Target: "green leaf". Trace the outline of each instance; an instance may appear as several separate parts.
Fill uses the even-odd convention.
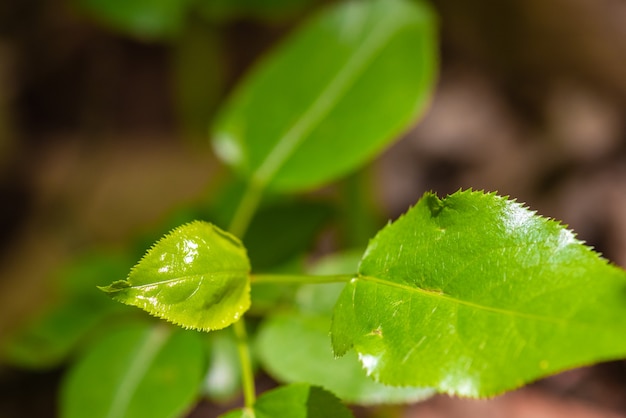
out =
[[[426,4],[400,0],[377,0],[364,2],[346,2],[335,6],[308,23],[251,73],[221,111],[214,129],[214,145],[218,155],[257,185],[283,191],[311,188],[345,174],[366,162],[412,123],[424,109],[428,100],[436,72],[435,18]]]
[[[183,331],[164,325],[156,326],[133,324],[112,332],[91,348],[70,370],[63,383],[60,401],[61,418],[82,418],[87,415],[91,418],[172,418],[180,416],[193,405],[198,392],[206,360],[199,334],[189,331]]]
[[[230,401],[241,392],[241,369],[240,360],[238,356],[236,339],[231,329],[227,329],[206,334],[210,362],[209,367],[204,379],[203,388],[203,394],[212,400],[219,402]]]
[[[208,223],[196,221],[177,228],[156,243],[130,272],[127,280],[115,282],[109,286],[101,289],[120,302],[139,307],[154,315],[186,328],[205,330],[221,329],[237,321],[250,305],[249,263],[245,249],[237,238]]]
[[[517,203],[492,194],[464,190],[441,200],[429,192],[406,215],[384,228],[370,243],[359,266],[359,275],[346,286],[335,307],[332,329],[333,350],[340,356],[353,346],[365,369],[376,380],[390,384],[434,387],[443,392],[474,397],[495,395],[565,369],[626,356],[626,273],[610,264],[575,238],[574,234],[556,222],[540,217]]]
[[[334,307],[341,292],[345,286],[345,282],[335,282],[337,283],[309,284],[304,284],[299,287],[295,296],[295,301],[299,312],[311,315],[331,315]],[[341,274],[349,275],[353,274],[357,271],[361,256],[363,251],[351,250],[343,252],[331,254],[320,259],[308,269],[308,273],[312,275],[323,276],[329,276]]]
[[[81,345],[101,331],[104,319],[127,308],[117,304],[113,304],[96,289],[96,285],[104,283],[114,277],[125,273],[132,264],[128,257],[122,254],[104,251],[78,257],[69,264],[53,275],[59,292],[58,299],[34,317],[7,340],[2,346],[2,354],[3,360],[24,368],[48,368],[57,366]]]
[[[76,0],[80,7],[89,12],[95,19],[116,30],[143,39],[156,40],[169,39],[178,34],[183,26],[188,4],[186,0]]]
[[[273,317],[265,321],[260,330],[257,342],[258,353],[261,363],[274,379],[284,382],[306,382],[323,387],[337,395],[346,402],[367,405],[386,403],[415,402],[429,397],[434,391],[429,389],[401,388],[382,385],[368,378],[354,354],[335,359],[332,352],[329,336],[330,316],[315,316],[290,313]]]
[[[317,201],[292,200],[294,201],[281,201],[263,207],[253,218],[243,240],[248,251],[250,260],[256,271],[266,272],[287,262],[311,249],[315,239],[326,224],[333,216],[333,208],[327,203]],[[271,245],[268,245],[268,237],[271,237]]]
[[[285,418],[349,418],[354,417],[349,409],[341,403],[339,399],[331,393],[320,388],[306,384],[291,384],[265,393],[258,398],[253,408],[254,412],[250,413],[244,410],[233,411],[222,416],[222,418],[274,418],[278,417]]]

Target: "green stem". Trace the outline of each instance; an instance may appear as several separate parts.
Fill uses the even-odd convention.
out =
[[[264,188],[262,184],[258,183],[253,180],[249,184],[243,196],[241,201],[234,214],[228,229],[234,235],[242,239],[249,226],[250,222],[260,203]]]
[[[253,410],[253,406],[255,402],[255,389],[254,374],[251,362],[251,358],[245,322],[242,317],[241,319],[233,324],[234,330],[236,336],[238,352],[240,358],[244,399],[244,405],[249,415],[254,416]]]
[[[246,415],[253,418],[255,414],[253,408],[256,398],[256,393],[254,375],[244,317],[243,317],[233,324],[237,342],[238,353],[240,361],[244,400]],[[263,185],[257,182],[251,181],[248,186],[237,209],[234,214],[229,227],[229,231],[236,236],[243,238],[252,218],[260,203],[263,191]]]
[[[284,275],[262,274],[260,275],[251,275],[251,280],[252,284],[267,283],[291,283],[314,284],[346,282],[350,280],[356,276],[356,274],[330,275]]]

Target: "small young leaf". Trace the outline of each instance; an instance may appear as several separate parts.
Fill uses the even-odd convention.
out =
[[[410,125],[424,109],[433,86],[436,64],[435,20],[432,12],[424,3],[401,0],[376,0],[364,2],[344,2],[320,15],[299,31],[247,78],[221,111],[214,130],[214,144],[217,154],[255,184],[283,191],[310,188],[341,176],[367,161]]]
[[[63,383],[60,400],[60,417],[65,418],[82,418],[86,416],[93,418],[171,418],[179,416],[191,407],[197,395],[206,361],[202,343],[197,333],[175,329],[168,325],[130,324],[112,332],[92,347],[70,370]]]
[[[222,418],[274,418],[278,417],[287,418],[353,418],[352,414],[348,408],[342,404],[336,396],[318,387],[305,384],[291,384],[265,393],[258,398],[253,408],[254,412],[250,414],[243,410],[233,411],[222,416]]]
[[[202,330],[212,330],[224,328],[236,321],[249,308],[250,302],[249,263],[245,249],[237,238],[206,222],[193,222],[175,229],[155,244],[131,271],[127,280],[115,282],[109,286],[101,289],[120,302],[139,307],[154,315],[186,328]]]
[[[626,356],[626,273],[603,259],[575,238],[573,233],[554,221],[540,217],[517,203],[492,194],[464,190],[441,200],[429,192],[405,215],[379,232],[369,245],[360,264],[358,276],[345,287],[335,308],[332,329],[333,349],[338,356],[354,346],[365,369],[376,380],[395,385],[429,386],[448,393],[474,397],[495,395],[541,377],[569,368]]]

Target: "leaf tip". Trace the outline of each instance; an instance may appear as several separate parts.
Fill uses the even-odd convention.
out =
[[[445,206],[443,200],[438,197],[435,193],[429,192],[422,198],[426,200],[425,201],[427,206],[431,213],[431,217],[437,217],[441,212]]]
[[[120,281],[116,281],[111,284],[107,286],[97,286],[98,289],[112,296],[123,290],[127,289],[127,288],[131,287],[131,285],[128,281],[124,280],[118,280]]]

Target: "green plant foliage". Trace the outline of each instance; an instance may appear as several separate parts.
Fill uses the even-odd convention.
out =
[[[306,384],[292,384],[265,393],[258,398],[251,412],[244,410],[233,411],[222,416],[222,418],[274,418],[278,417],[285,418],[349,418],[353,416],[349,409],[342,404],[334,395],[320,388]]]
[[[58,286],[59,297],[48,307],[40,312],[6,341],[2,347],[2,360],[18,366],[28,368],[48,368],[57,366],[82,344],[91,337],[101,331],[99,325],[113,314],[120,313],[127,307],[112,303],[100,293],[95,291],[94,286],[108,282],[110,278],[125,274],[133,263],[128,257],[118,253],[102,251],[98,253],[83,255],[56,273],[54,279]]]
[[[385,228],[372,240],[361,261],[358,275],[344,289],[335,308],[332,329],[333,350],[340,356],[353,346],[365,369],[376,380],[390,384],[434,387],[443,392],[474,397],[495,395],[541,377],[569,368],[626,356],[626,335],[622,319],[626,316],[626,274],[603,259],[575,238],[574,234],[556,222],[540,217],[517,203],[495,195],[463,190],[441,200],[429,192],[406,214]]]
[[[116,30],[141,39],[158,40],[171,38],[177,35],[183,26],[188,4],[187,0],[76,0],[79,6],[91,14],[95,19]]]
[[[245,250],[237,238],[209,223],[197,221],[178,227],[155,244],[131,271],[127,280],[115,282],[101,289],[119,302],[139,307],[154,315],[186,328],[205,330],[221,329],[237,321],[250,306],[249,262]]]
[[[308,284],[300,287],[295,297],[296,311],[271,316],[262,324],[258,334],[256,347],[259,360],[264,369],[273,377],[279,381],[290,383],[305,382],[323,387],[347,402],[364,405],[384,403],[401,403],[422,400],[434,392],[429,389],[403,388],[392,387],[377,383],[368,378],[353,352],[341,358],[334,358],[329,338],[329,333],[333,308],[346,283],[327,283],[323,284]],[[355,251],[334,254],[318,261],[311,269],[311,273],[319,275],[348,274],[356,271],[362,252]]]
[[[336,360],[333,355],[328,335],[331,323],[330,316],[289,313],[272,317],[265,321],[259,333],[257,344],[258,354],[262,365],[273,377],[282,382],[305,382],[323,387],[347,402],[364,405],[387,403],[402,403],[419,401],[430,396],[435,391],[428,389],[388,387],[368,378],[353,352]]]
[[[60,417],[65,418],[138,418],[176,418],[191,407],[198,393],[206,360],[202,343],[197,333],[175,329],[168,325],[130,324],[111,333],[96,344],[75,364],[66,377],[62,389],[60,404]]]
[[[241,368],[237,354],[236,340],[231,329],[212,332],[206,335],[207,342],[209,353],[209,367],[203,383],[203,394],[209,398],[216,401],[229,401],[239,394],[241,387]]]
[[[295,297],[295,301],[299,312],[306,314],[321,315],[331,315],[334,307],[341,292],[346,284],[342,282],[335,283],[313,284],[305,284],[300,286]],[[329,276],[341,274],[350,275],[356,272],[364,250],[350,250],[333,254],[324,257],[318,260],[310,267],[308,272],[313,275],[320,276]]]
[[[251,74],[240,86],[222,110],[214,129],[214,145],[218,155],[260,188],[269,187],[275,190],[294,190],[313,187],[347,173],[371,158],[402,131],[408,127],[424,109],[432,89],[436,66],[435,18],[429,8],[423,4],[402,0],[376,0],[338,4],[308,23]]]
[[[274,203],[260,209],[252,220],[243,240],[255,271],[267,271],[282,265],[310,250],[316,237],[333,216],[333,207],[327,203],[314,201],[294,200]],[[268,237],[271,237],[271,245],[268,245]]]

